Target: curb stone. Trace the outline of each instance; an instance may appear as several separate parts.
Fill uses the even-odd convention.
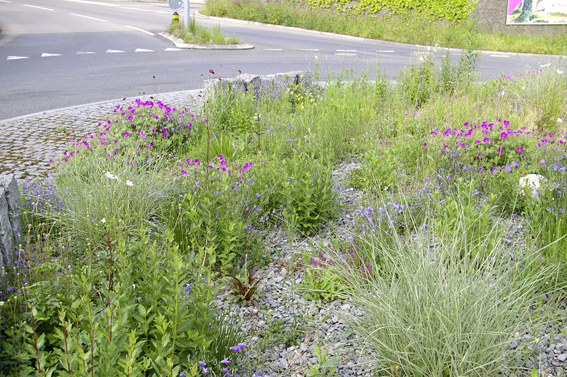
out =
[[[208,45],[190,44],[186,43],[180,38],[178,38],[166,32],[163,32],[158,34],[167,39],[173,43],[177,48],[188,49],[213,50],[245,50],[254,49],[254,46],[249,44],[220,45]]]
[[[397,46],[401,46],[405,47],[412,46],[423,49],[432,48],[440,49],[452,52],[460,52],[463,50],[457,48],[437,47],[413,44],[404,43],[381,40],[327,32],[280,25],[276,25],[244,20],[212,16],[204,15],[197,11],[193,14],[195,16],[207,19],[221,21],[221,20],[250,25],[294,31],[298,31],[306,33],[329,36],[337,38],[352,39],[361,42],[378,42],[385,45]],[[521,57],[535,57],[559,59],[567,59],[567,55],[536,54],[532,53],[524,53],[512,52],[496,51],[480,50],[479,52],[484,55],[505,55]]]

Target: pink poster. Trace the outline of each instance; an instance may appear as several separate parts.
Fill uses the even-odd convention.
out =
[[[507,24],[522,24],[526,25],[551,24],[567,24],[567,0],[508,0]]]

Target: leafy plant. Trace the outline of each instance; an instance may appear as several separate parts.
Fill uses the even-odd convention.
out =
[[[334,374],[336,370],[336,366],[339,364],[340,360],[331,359],[327,360],[327,351],[323,350],[319,345],[315,345],[313,350],[315,354],[318,362],[314,365],[309,365],[308,367],[309,369],[305,371],[306,376],[313,377],[318,376],[330,377]]]
[[[283,193],[284,219],[305,234],[312,234],[322,222],[331,218],[335,215],[334,200],[335,195],[330,175],[330,168],[321,166],[321,162],[303,157],[299,157],[297,160],[286,163],[288,175],[288,180],[283,182]],[[313,164],[317,169],[313,170]]]
[[[267,276],[263,275],[260,277],[255,276],[260,266],[258,265],[251,269],[247,277],[245,272],[244,278],[243,278],[230,274],[224,279],[232,288],[232,293],[236,300],[249,302],[253,300],[257,292],[258,286],[262,280]]]

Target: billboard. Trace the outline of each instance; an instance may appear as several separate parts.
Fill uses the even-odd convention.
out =
[[[567,24],[567,0],[508,0],[507,21],[506,23],[510,25],[517,25],[521,24],[526,25],[538,25],[553,24],[551,25]]]

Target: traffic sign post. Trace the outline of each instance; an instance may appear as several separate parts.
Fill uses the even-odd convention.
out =
[[[186,30],[190,29],[189,28],[189,19],[190,15],[189,0],[169,0],[169,7],[175,11],[174,15],[174,19],[176,18],[175,15],[177,14],[177,10],[179,10],[183,5],[184,7],[184,25]],[[178,21],[178,15],[177,17],[177,23]]]
[[[185,29],[188,30],[189,30],[189,19],[190,15],[189,0],[184,0],[184,21]]]

